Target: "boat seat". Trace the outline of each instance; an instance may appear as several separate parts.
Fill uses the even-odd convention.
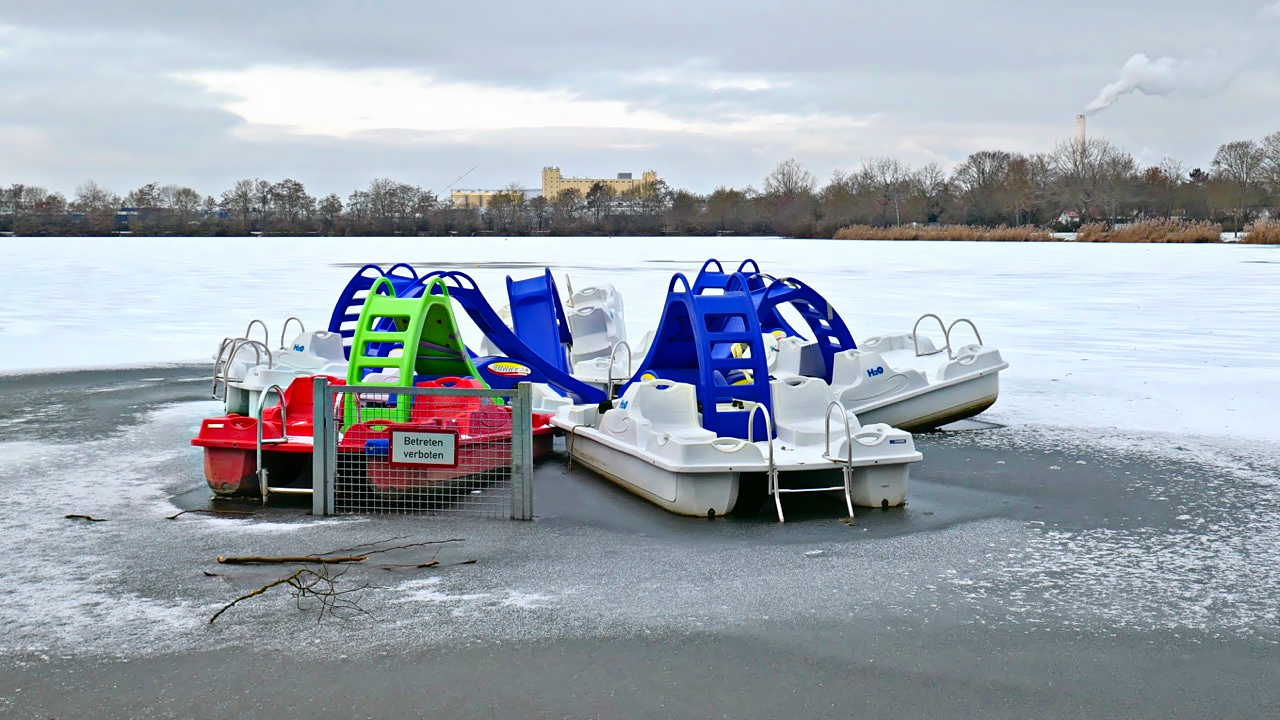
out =
[[[770,387],[774,423],[779,441],[793,445],[815,445],[824,443],[826,436],[826,412],[831,403],[837,400],[831,388],[822,379],[809,377],[789,377],[772,381]],[[832,427],[840,430],[839,434],[843,437],[843,427],[841,415],[833,412]],[[850,426],[854,431],[859,428],[856,418],[850,417]]]
[[[776,341],[776,354],[769,358],[771,371],[778,376],[800,376],[819,377],[824,375],[825,362],[817,342],[796,337],[783,337]]]
[[[698,441],[716,438],[715,433],[702,427],[697,409],[696,389],[693,385],[660,380],[635,384],[628,391],[626,410],[639,426],[647,429],[656,436]]]
[[[928,381],[924,374],[914,369],[896,370],[888,364],[880,353],[863,350],[847,350],[837,353],[834,357],[831,388],[840,402],[845,405],[858,402],[880,398],[927,387]]]

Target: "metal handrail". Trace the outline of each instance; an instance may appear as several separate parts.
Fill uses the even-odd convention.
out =
[[[264,335],[263,341],[264,345],[269,343],[269,331],[264,321],[258,319],[254,319],[249,322],[243,335],[243,337],[248,338],[254,326],[257,325],[261,327]]]
[[[266,504],[270,490],[268,482],[267,472],[262,461],[263,445],[267,443],[275,444],[288,442],[287,429],[287,419],[284,395],[284,391],[279,384],[273,383],[260,393],[254,413],[254,417],[256,421],[256,472],[260,489],[262,503]],[[281,436],[277,438],[263,439],[263,411],[265,407],[267,397],[273,390],[277,393],[281,415]]]
[[[768,490],[775,500],[776,511],[780,522],[785,522],[780,498],[779,479],[775,461],[773,438],[773,426],[769,410],[762,404],[753,405],[748,417],[747,440],[750,444],[754,442],[754,418],[757,411],[762,412],[764,417],[768,451]]]
[[[956,325],[963,323],[968,325],[973,331],[979,345],[983,344],[981,336],[973,321],[967,318],[958,318],[951,323],[946,329],[947,343],[949,351],[949,356],[954,359],[954,351],[951,347],[951,339],[950,334]]]
[[[852,457],[853,451],[852,434],[849,422],[849,414],[839,402],[833,401],[826,408],[824,420],[824,426],[825,443],[822,457],[830,462],[835,462],[842,465],[842,472],[847,510],[851,519],[854,515],[851,497],[852,473]],[[837,409],[843,418],[846,441],[847,458],[841,459],[830,457],[830,426],[831,412],[833,408]]]
[[[632,350],[628,342],[624,340],[615,344],[611,350],[608,361],[607,386],[607,399],[612,400],[614,396],[614,383],[613,370],[616,353],[619,348],[625,346],[627,353],[627,378],[629,379],[633,376],[632,355]]]
[[[287,330],[291,322],[296,322],[300,328],[300,332],[305,333],[305,326],[302,320],[294,316],[290,316],[285,320],[281,330],[280,341],[280,349],[286,349],[285,340],[287,334]]]
[[[916,357],[920,357],[937,354],[946,350],[950,359],[951,355],[950,344],[948,330],[944,322],[938,315],[931,313],[926,313],[917,319],[912,331],[912,335]],[[944,333],[944,338],[946,342],[945,348],[937,349],[932,352],[924,353],[920,352],[918,328],[921,322],[928,318],[932,318],[938,322],[940,327]]]
[[[230,378],[230,368],[241,349],[247,346],[252,347],[255,351],[255,364],[261,364],[262,352],[266,354],[269,368],[273,367],[273,359],[270,350],[264,343],[244,337],[225,339],[220,345],[218,358],[214,362],[213,375],[212,397],[217,400],[218,373],[221,366],[224,394],[224,399]],[[223,355],[227,348],[230,348],[230,353],[224,359]]]

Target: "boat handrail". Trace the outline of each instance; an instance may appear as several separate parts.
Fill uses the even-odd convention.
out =
[[[243,337],[239,338],[226,338],[220,345],[218,358],[214,361],[212,395],[217,400],[217,392],[219,370],[221,369],[221,378],[225,397],[230,377],[230,369],[240,351],[247,346],[252,347],[255,351],[255,364],[261,364],[262,354],[266,353],[268,368],[273,367],[273,357],[267,345],[259,341]],[[224,358],[224,354],[229,347],[230,351]]]
[[[926,313],[918,318],[912,330],[912,336],[916,357],[934,355],[946,351],[949,358],[951,354],[948,329],[942,319],[937,315],[933,313]],[[920,324],[927,318],[932,318],[937,321],[944,334],[946,345],[942,348],[936,349],[931,352],[924,353],[920,350],[918,329]]]
[[[287,421],[284,391],[279,384],[274,383],[263,389],[258,397],[254,412],[254,418],[256,422],[256,472],[263,504],[266,504],[270,490],[268,480],[267,473],[262,461],[263,445],[288,442],[287,429]],[[279,398],[281,433],[280,437],[263,439],[263,413],[268,395],[274,390]]]
[[[290,316],[285,320],[281,330],[280,341],[280,349],[286,349],[286,342],[287,330],[291,322],[296,322],[300,328],[300,332],[305,333],[306,331],[305,326],[302,320],[294,316]]]
[[[833,401],[827,406],[824,417],[824,428],[825,442],[823,458],[841,465],[846,503],[850,518],[854,517],[851,495],[852,487],[852,473],[853,437],[849,421],[849,414],[839,402]],[[833,458],[830,453],[831,428],[830,423],[832,408],[838,410],[843,420],[846,443],[846,451],[847,457],[843,459]]]
[[[611,350],[608,362],[609,362],[607,378],[606,399],[610,401],[614,398],[614,379],[613,372],[616,353],[620,347],[625,346],[627,352],[626,356],[627,360],[627,378],[629,379],[633,376],[632,357],[632,349],[627,341],[623,340],[615,344]]]
[[[967,318],[958,318],[951,323],[946,329],[947,343],[950,359],[955,359],[954,349],[952,348],[951,337],[951,333],[954,328],[961,323],[966,324],[972,329],[977,340],[978,345],[982,345],[983,343],[980,333],[977,328],[975,323],[971,320]]]
[[[747,443],[754,443],[754,419],[758,411],[763,414],[767,438],[768,460],[768,467],[767,476],[769,493],[773,496],[780,523],[785,522],[780,500],[779,477],[775,460],[773,437],[773,429],[771,416],[769,410],[762,404],[754,404],[748,416],[747,429]]]
[[[261,327],[264,337],[262,342],[265,344],[269,344],[269,331],[264,321],[255,318],[250,321],[242,337],[247,338],[249,337],[253,327],[256,325]]]

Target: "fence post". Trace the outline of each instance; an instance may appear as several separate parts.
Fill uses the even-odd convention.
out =
[[[332,436],[332,416],[328,378],[321,376],[313,380],[313,449],[312,472],[312,515],[321,516],[329,514],[331,510],[332,482],[328,470]]]
[[[529,520],[533,519],[533,492],[532,481],[533,467],[532,434],[532,385],[527,382],[517,384],[512,406],[511,466],[512,499],[511,519]]]

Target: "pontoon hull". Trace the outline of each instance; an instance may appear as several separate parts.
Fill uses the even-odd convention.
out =
[[[767,474],[759,470],[728,470],[709,472],[686,472],[664,468],[640,456],[601,441],[580,429],[569,444],[569,451],[573,459],[619,486],[675,514],[702,517],[727,514],[736,510],[752,511],[754,507],[740,506],[739,500],[749,494],[760,499],[767,498]],[[897,462],[889,464],[853,467],[851,481],[851,498],[857,507],[896,507],[905,503],[909,478],[909,463]],[[842,484],[842,471],[837,466],[818,469],[783,471],[783,486],[788,487],[828,487]],[[844,504],[839,492],[831,492],[830,496]]]
[[[883,423],[911,432],[921,432],[935,429],[943,425],[977,415],[993,405],[997,400],[999,392],[999,382],[998,371],[992,371],[987,374],[973,377],[964,381],[940,387],[931,387],[911,396],[880,403],[872,402],[860,407],[852,402],[846,402],[846,407],[855,412],[861,423]]]

